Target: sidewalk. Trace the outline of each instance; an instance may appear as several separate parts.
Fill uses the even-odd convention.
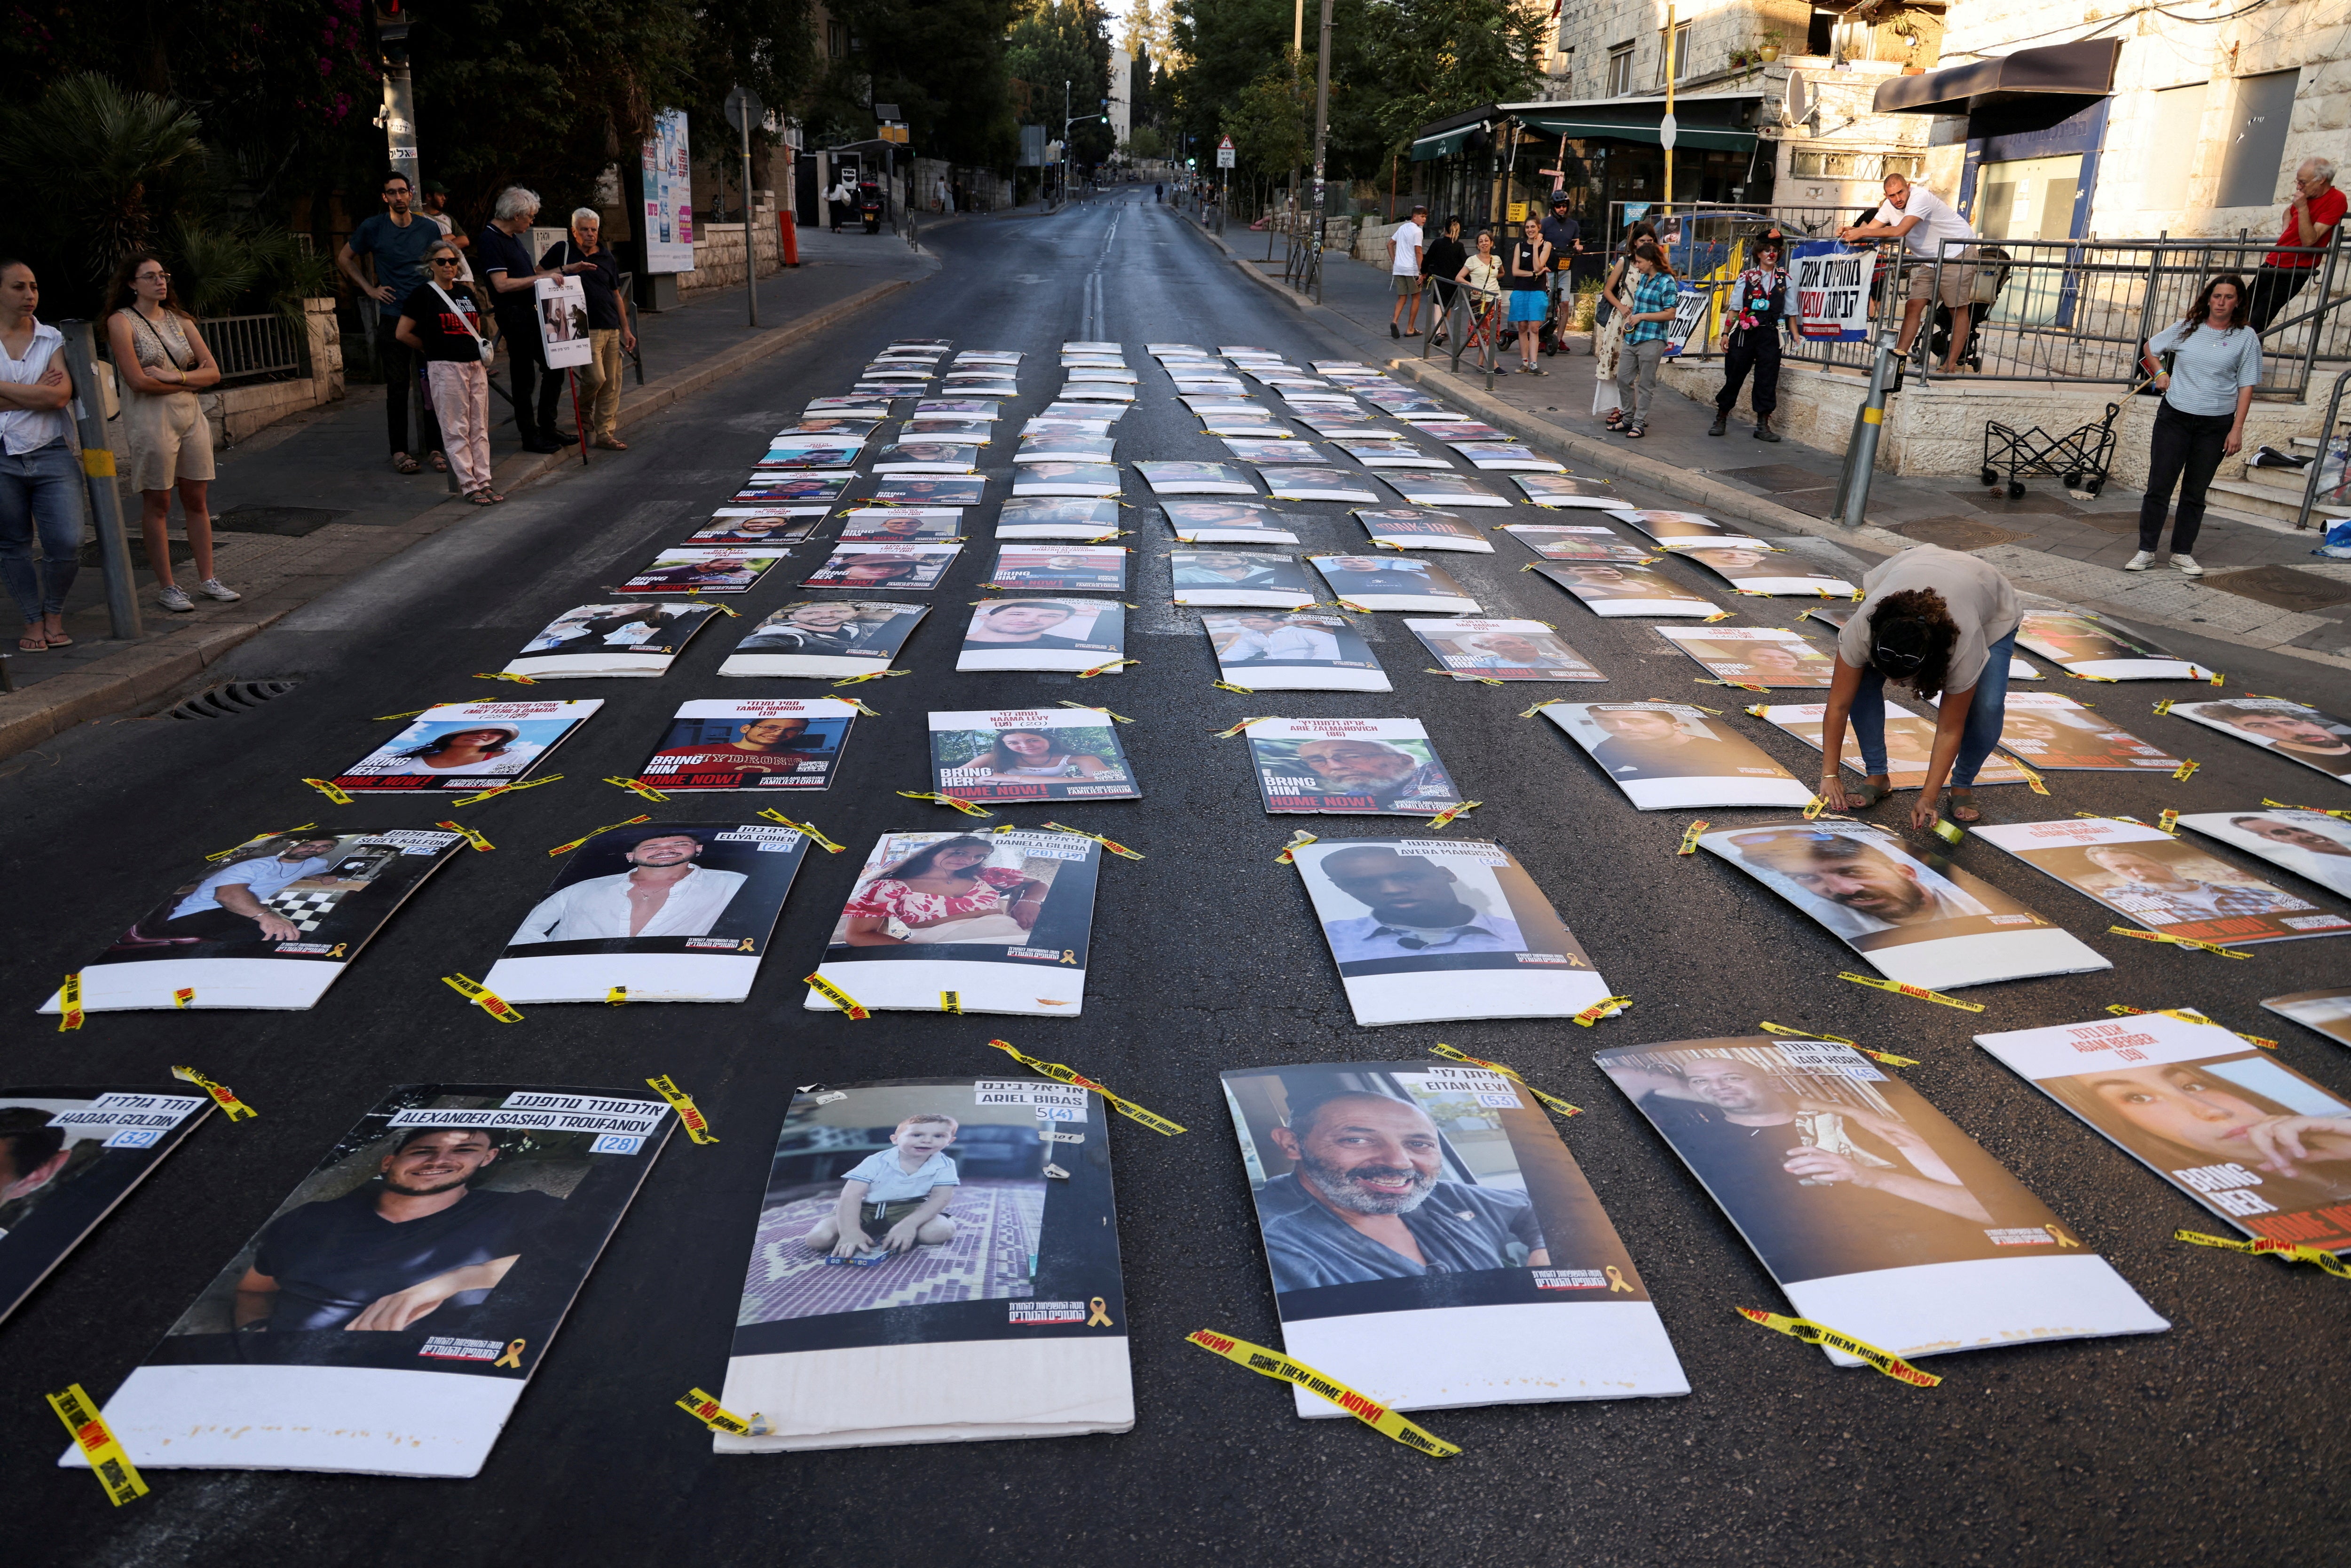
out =
[[[0,758],[16,753],[78,722],[145,703],[170,691],[272,622],[353,575],[451,526],[496,523],[501,508],[474,507],[449,494],[447,476],[430,468],[404,476],[390,468],[381,385],[353,386],[345,401],[278,423],[219,455],[211,497],[219,577],[245,596],[234,604],[201,600],[193,614],[158,608],[138,535],[137,497],[125,493],[125,509],[143,632],[131,642],[112,639],[95,544],[88,546],[66,618],[75,646],[37,653],[15,653],[13,632],[4,643],[16,691],[0,696]],[[629,426],[937,270],[937,259],[890,235],[802,233],[802,265],[758,282],[759,329],[749,329],[745,289],[706,291],[679,308],[638,318],[645,384],[627,370],[619,421],[624,439]],[[492,393],[495,485],[509,496],[540,476],[581,465],[577,448],[549,456],[521,452],[505,400]],[[174,504],[172,556],[183,586],[193,580]],[[508,385],[503,356],[492,374]]]

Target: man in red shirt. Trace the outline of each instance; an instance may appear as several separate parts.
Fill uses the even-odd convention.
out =
[[[2313,156],[2298,165],[2294,181],[2297,194],[2287,208],[2278,248],[2267,254],[2252,282],[2247,320],[2257,333],[2264,331],[2315,272],[2317,263],[2346,214],[2346,196],[2334,186],[2335,165],[2326,158]]]

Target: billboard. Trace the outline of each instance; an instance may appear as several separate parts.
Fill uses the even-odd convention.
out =
[[[643,233],[646,270],[650,273],[690,273],[695,270],[693,250],[694,233],[687,114],[683,110],[660,113],[655,118],[653,134],[643,142]]]

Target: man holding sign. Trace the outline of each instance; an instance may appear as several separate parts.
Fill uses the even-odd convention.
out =
[[[1944,252],[1945,242],[1976,242],[1978,238],[1967,219],[1928,189],[1912,185],[1901,174],[1888,174],[1883,182],[1886,198],[1871,222],[1841,229],[1839,237],[1846,241],[1899,237],[1904,241],[1908,276],[1904,323],[1896,352],[1897,361],[1907,358],[1931,293],[1950,311],[1951,324],[1944,373],[1956,374],[1967,340],[1976,270],[1971,251]],[[1944,258],[1938,289],[1934,263],[1938,255]]]

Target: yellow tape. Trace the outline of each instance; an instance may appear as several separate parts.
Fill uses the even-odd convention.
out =
[[[233,1091],[188,1067],[175,1065],[170,1069],[172,1076],[202,1088],[222,1109],[232,1123],[257,1116],[257,1112],[243,1102]]]
[[[869,716],[877,717],[882,716],[877,710],[872,709],[861,699],[853,696],[849,698],[837,699],[844,702],[854,708],[860,713]]]
[[[1205,1329],[1188,1334],[1187,1341],[1259,1374],[1293,1384],[1321,1396],[1385,1436],[1407,1447],[1438,1458],[1460,1453],[1459,1447],[1439,1439],[1375,1400],[1312,1368],[1264,1347]]]
[[[670,799],[667,795],[638,778],[620,776],[606,777],[602,781],[632,792],[650,801],[665,802]]]
[[[1140,861],[1145,858],[1144,854],[1100,835],[1054,821],[1048,821],[1041,824],[1043,827],[1092,840],[1113,852],[1132,860]]]
[[[621,827],[651,821],[652,818],[646,814],[640,814],[634,817],[592,830],[579,838],[550,849],[547,853],[551,857],[560,855],[575,850],[597,835]]]
[[[1442,1042],[1431,1048],[1431,1053],[1497,1072],[1517,1083],[1543,1104],[1567,1117],[1583,1113],[1582,1108],[1536,1088],[1513,1069],[1499,1063],[1468,1056]]]
[[[285,837],[318,827],[315,822],[298,825],[289,829],[254,834],[239,844],[227,850],[207,853],[202,858],[208,862],[225,860],[247,845],[269,838]]]
[[[1697,820],[1689,824],[1676,852],[1685,856],[1694,854],[1698,847],[1698,840],[1710,825],[1707,820]]]
[[[78,1030],[86,1020],[81,1002],[82,987],[80,972],[68,973],[64,978],[59,990],[60,1010],[59,1032]]]
[[[1476,800],[1465,800],[1445,810],[1431,818],[1426,825],[1430,831],[1440,831],[1462,815],[1479,807],[1483,803]]]
[[[1966,1001],[1921,988],[1872,977],[1864,977],[1842,971],[1837,977],[1851,982],[1980,1014],[1985,1009],[1983,1004]]]
[[[2191,758],[2186,760],[2173,772],[2172,777],[2175,781],[2185,781],[2193,776],[2200,768],[2200,763]]]
[[[625,1005],[629,999],[626,987],[615,985],[609,989],[605,1000],[607,1005],[616,1007]]]
[[[2141,1009],[2121,1004],[2110,1004],[2105,1009],[2109,1014],[2118,1016],[2147,1016],[2150,1014],[2172,1017],[2191,1022],[2219,1028],[2226,1028],[2196,1009]],[[2230,1030],[2232,1034],[2262,1049],[2274,1051],[2280,1048],[2276,1040]]]
[[[1354,601],[1343,598],[1338,598],[1334,601],[1339,606],[1353,612],[1368,614],[1373,612],[1367,607]]]
[[[2224,684],[2225,677],[2223,674],[2216,672],[2210,676],[2210,684],[2217,688]]]
[[[1425,673],[1451,676],[1456,679],[1474,681],[1492,686],[1499,686],[1507,684],[1501,680],[1467,673],[1434,668],[1425,668]]]
[[[1071,699],[1060,699],[1059,705],[1081,710],[1100,713],[1118,723],[1135,723],[1133,718],[1118,715],[1105,707],[1091,705],[1081,704]]]
[[[941,1011],[959,1015],[964,1011],[960,1003],[959,991],[945,990],[940,993]]]
[[[2159,701],[2153,706],[2153,712],[2159,716],[2167,716],[2171,712],[2175,699],[2167,698]]]
[[[511,1023],[522,1021],[523,1016],[496,993],[462,974],[441,977],[443,981],[498,1021]]]
[[[1769,693],[1769,687],[1754,683],[1740,682],[1707,677],[1694,677],[1692,683],[1756,692]]]
[[[1141,660],[1134,658],[1121,658],[1077,673],[1077,678],[1087,679],[1115,671],[1128,665],[1139,664]]]
[[[842,852],[844,847],[825,837],[810,824],[793,821],[771,808],[759,810],[758,816],[775,821],[800,832],[829,852],[835,853]]]
[[[1857,1042],[1846,1038],[1821,1031],[1803,1030],[1779,1025],[1769,1020],[1761,1020],[1758,1026],[1768,1034],[1782,1037],[1831,1042],[1844,1045],[1882,1063],[1898,1066],[1918,1066],[1918,1061],[1859,1046]]]
[[[1220,680],[1210,682],[1212,688],[1224,690],[1240,695],[1255,695],[1255,689],[1236,685]]]
[[[2261,802],[2265,808],[2308,810],[2339,820],[2351,821],[2351,810],[2333,810],[2291,805],[2264,798]]]
[[[1229,738],[1240,734],[1258,722],[1264,722],[1282,716],[1258,716],[1241,719],[1229,727],[1214,733],[1217,738]]]
[[[2119,684],[2116,678],[2084,673],[2068,669],[2064,671],[2069,677],[2104,684]]]
[[[1719,610],[1712,614],[1702,618],[1701,623],[1709,623],[1728,619],[1733,618],[1733,612],[1727,610]]]
[[[490,852],[494,847],[481,833],[475,830],[465,828],[453,821],[444,821],[434,823],[437,827],[461,834],[476,852]]]
[[[1939,1376],[1921,1371],[1901,1358],[1816,1322],[1743,1307],[1733,1309],[1752,1322],[1813,1344],[1826,1345],[1862,1359],[1886,1375],[1917,1387],[1930,1388],[1939,1385]]]
[[[81,455],[83,469],[87,477],[113,477],[118,475],[114,453],[108,447],[84,447]]]
[[[2156,825],[2158,831],[2169,836],[2177,836],[2177,825],[2181,813],[2176,809],[2166,808],[2160,814]]]
[[[899,790],[895,794],[904,798],[931,801],[951,807],[969,816],[983,818],[992,817],[994,813],[969,802],[942,793]]]
[[[556,774],[540,779],[520,783],[500,785],[480,791],[455,798],[450,803],[455,806],[462,807],[482,802],[505,794],[541,787],[562,779],[566,775]]]
[[[175,1009],[183,1009],[193,1005],[196,993],[194,988],[182,988],[173,991],[172,996]]]
[[[148,1494],[149,1488],[80,1385],[76,1383],[61,1393],[50,1393],[44,1397],[66,1426],[115,1507]],[[110,452],[105,454],[108,459],[107,474],[112,473]]]
[[[805,977],[805,982],[853,1020],[864,1020],[870,1019],[870,1012],[844,991],[819,974],[812,974]]]
[[[432,710],[427,708],[383,716],[374,716],[373,722],[387,722],[415,717]]]
[[[1317,836],[1301,830],[1295,830],[1289,841],[1276,857],[1276,864],[1295,864],[1294,852],[1298,849],[1317,841]]]
[[[1811,797],[1802,814],[1803,819],[1808,821],[1817,819],[1827,807],[1826,799],[1816,794]]]
[[[471,678],[509,682],[516,684],[531,685],[538,684],[535,678],[525,675],[505,672],[476,673]]]
[[[1932,825],[1931,831],[1952,845],[1961,844],[1965,839],[1965,831],[1956,822],[1938,817]]]
[[[757,1413],[748,1421],[724,1408],[713,1396],[696,1386],[685,1396],[674,1401],[674,1405],[711,1429],[738,1436],[767,1435],[763,1419]]]
[[[1631,1005],[1632,998],[1625,996],[1612,996],[1604,998],[1573,1016],[1572,1020],[1579,1026],[1589,1027],[1605,1018],[1614,1016]]]
[[[353,803],[350,795],[329,780],[314,778],[304,778],[300,781],[326,795],[333,804],[349,805]]]
[[[1062,1064],[1042,1061],[1022,1052],[1005,1040],[992,1038],[987,1044],[1004,1051],[1023,1064],[1046,1076],[1096,1092],[1115,1110],[1166,1136],[1185,1133],[1185,1127],[1118,1096],[1100,1083]]]
[[[696,1145],[714,1144],[719,1141],[712,1132],[705,1118],[690,1095],[680,1090],[670,1077],[664,1075],[646,1079],[648,1085],[664,1097],[676,1113],[691,1141]]]
[[[2225,957],[2239,959],[2251,958],[2251,954],[2226,948],[2219,945],[2160,933],[2110,925],[2109,934],[2190,948],[2213,953]]]
[[[1884,412],[1882,408],[1865,408],[1862,412],[1863,423],[1875,425],[1882,424],[1884,421]]]
[[[836,688],[875,680],[911,674],[908,670],[889,668],[859,674],[831,682],[831,685]]]
[[[1539,701],[1516,716],[1521,718],[1533,717],[1541,708],[1566,702],[1570,699],[1559,698]]]
[[[2238,1240],[2185,1229],[2175,1230],[2174,1239],[2202,1246],[2252,1254],[2281,1256],[2290,1262],[2312,1262],[2336,1279],[2351,1279],[2351,1266],[2332,1253],[2306,1243],[2291,1243],[2265,1238],[2250,1240]]]

